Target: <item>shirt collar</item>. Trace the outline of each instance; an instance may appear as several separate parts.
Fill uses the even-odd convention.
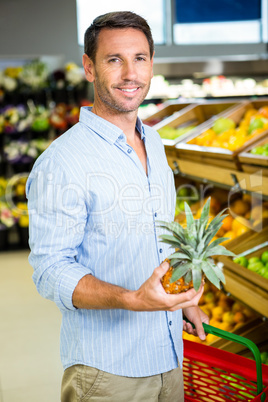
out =
[[[125,135],[121,129],[115,125],[102,118],[91,112],[92,107],[81,107],[79,121],[87,126],[111,144],[113,144],[119,139],[126,139]],[[136,127],[140,134],[142,141],[145,136],[145,132],[144,127],[139,117],[137,116]]]

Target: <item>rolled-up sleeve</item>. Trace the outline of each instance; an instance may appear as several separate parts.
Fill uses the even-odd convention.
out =
[[[72,301],[73,291],[82,277],[88,274],[92,274],[90,267],[85,267],[77,262],[78,249],[83,240],[85,227],[87,219],[87,208],[84,190],[74,177],[62,167],[59,161],[48,158],[41,158],[40,162],[36,164],[29,176],[26,187],[26,194],[28,199],[29,221],[29,241],[31,252],[28,260],[34,269],[33,279],[38,291],[42,296],[55,302],[60,310],[75,310]]]

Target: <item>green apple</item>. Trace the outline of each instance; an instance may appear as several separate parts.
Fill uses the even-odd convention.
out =
[[[252,271],[254,272],[258,272],[264,267],[262,262],[261,261],[259,262],[255,262],[249,263],[248,267],[247,268]]]
[[[234,260],[233,261],[238,264],[244,267],[247,267],[248,265],[248,260],[245,256],[241,256],[241,257],[234,258]]]
[[[252,120],[249,126],[248,132],[249,132],[250,135],[254,130],[261,128],[263,128],[264,124],[264,122],[262,118],[254,118],[256,119]]]
[[[265,264],[267,264],[268,262],[268,250],[267,250],[263,252],[261,256],[261,261]]]
[[[264,277],[267,272],[267,270],[265,266],[264,266],[259,270],[257,272],[258,274]]]
[[[261,262],[260,258],[258,257],[252,257],[248,259],[248,261],[249,265],[256,262]]]

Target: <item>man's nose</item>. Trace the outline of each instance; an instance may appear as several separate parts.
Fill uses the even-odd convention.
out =
[[[125,61],[122,67],[122,79],[129,80],[135,80],[137,76],[137,67],[133,61]]]

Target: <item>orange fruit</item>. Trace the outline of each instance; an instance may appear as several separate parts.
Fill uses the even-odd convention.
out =
[[[265,117],[268,118],[268,106],[264,106],[259,109],[259,114],[260,114]]]
[[[249,202],[246,201],[242,199],[237,199],[231,204],[230,209],[231,212],[237,215],[243,216],[250,210],[250,206]]]
[[[232,216],[228,215],[227,217],[223,219],[222,226],[222,230],[223,228],[225,232],[230,231],[232,230],[232,226],[233,220],[234,220]]]
[[[234,322],[237,323],[244,323],[247,319],[247,317],[240,311],[239,311],[235,313],[234,316]]]

